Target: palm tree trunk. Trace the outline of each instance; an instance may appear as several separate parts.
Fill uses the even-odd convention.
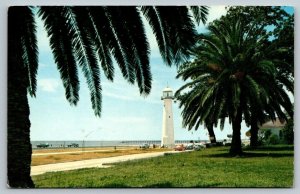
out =
[[[212,143],[216,143],[216,139],[215,134],[213,129],[213,125],[211,124],[210,124],[206,126],[209,134],[210,142]]]
[[[241,138],[241,131],[242,113],[241,108],[242,107],[238,108],[237,114],[235,118],[233,119],[232,126],[233,130],[231,146],[230,151],[230,155],[236,156],[237,155],[242,155]]]
[[[21,60],[22,58],[20,50],[20,37],[16,36],[18,29],[12,26],[16,23],[9,23],[8,30],[8,108],[7,106],[8,112],[7,141],[7,154],[8,162],[7,160],[8,170],[8,186],[16,188],[22,188],[35,187],[30,175],[31,157],[32,149],[30,141],[30,131],[29,108],[27,96],[27,78],[25,68]]]

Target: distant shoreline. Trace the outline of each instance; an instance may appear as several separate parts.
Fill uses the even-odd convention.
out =
[[[93,140],[69,140],[61,141],[63,140],[57,141],[53,140],[45,141],[47,140],[43,140],[39,141],[31,141],[32,147],[32,148],[36,148],[38,144],[48,144],[50,149],[51,147],[56,148],[62,148],[69,147],[67,146],[73,144],[78,144],[78,147],[99,147],[120,146],[138,146],[144,143],[147,143],[151,145],[156,144],[154,145],[159,145],[161,144],[161,140],[115,140],[111,141],[107,140],[101,140],[97,141]],[[187,144],[192,142],[193,141],[196,143],[200,143],[201,142],[205,143],[209,143],[209,140],[179,140],[175,140],[175,144]],[[245,141],[250,141],[247,139],[242,139],[243,143]],[[217,140],[219,141],[223,141],[223,139],[221,140]]]
[[[97,141],[93,140],[76,140],[56,141],[52,140],[50,141],[46,141],[42,140],[44,141],[31,141],[32,147],[36,148],[38,144],[48,144],[50,149],[52,147],[58,148],[61,147],[67,147],[73,143],[78,144],[79,147],[100,147],[119,146],[136,146],[140,145],[144,143],[147,143],[151,145],[156,144],[154,145],[159,145],[161,144],[161,140],[122,140],[108,141],[110,140],[105,141],[101,140]],[[189,143],[193,140],[175,140],[175,144],[182,144]],[[208,140],[202,140],[199,142],[208,142]],[[195,142],[197,141],[198,142],[200,140],[194,140]]]

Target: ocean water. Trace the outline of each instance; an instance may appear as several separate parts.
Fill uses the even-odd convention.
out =
[[[78,141],[71,141],[68,140],[64,141],[31,141],[32,147],[33,148],[37,148],[37,145],[40,144],[49,144],[49,148],[60,148],[69,147],[67,146],[73,143],[77,143],[79,146],[80,147],[103,147],[122,146],[138,146],[144,143],[159,145],[161,144],[161,141],[159,140],[139,140],[113,141],[82,141],[84,140]],[[189,143],[191,141],[189,140],[177,140],[176,139],[175,144],[185,143]]]

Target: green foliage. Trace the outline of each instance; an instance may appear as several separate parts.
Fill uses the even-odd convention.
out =
[[[260,132],[260,134],[258,138],[259,141],[259,145],[275,145],[281,143],[287,143],[280,137],[280,133],[279,136],[275,134],[272,133],[270,129],[261,129]]]
[[[289,119],[287,123],[283,129],[282,130],[283,134],[283,138],[285,142],[285,143],[290,144],[294,144],[294,124],[293,119]]]
[[[97,168],[85,169],[61,172],[48,173],[32,177],[38,188],[120,188],[134,187],[153,188],[167,188],[171,187],[190,188],[196,187],[200,188],[215,187],[229,187],[233,188],[240,187],[293,187],[293,152],[292,147],[286,146],[269,146],[265,148],[263,146],[256,150],[246,150],[244,157],[229,157],[227,153],[229,149],[222,147],[205,149],[201,151],[176,154],[171,154],[161,157],[119,163],[110,168]]]
[[[229,18],[240,17],[247,23],[254,28],[264,28],[264,27],[269,25],[273,25],[276,27],[281,26],[282,24],[283,19],[285,19],[290,15],[284,11],[280,6],[230,6],[229,8],[228,6],[228,11],[226,16],[222,16],[221,20],[225,18]]]
[[[280,143],[280,141],[279,137],[275,134],[271,134],[268,139],[267,143],[270,145],[275,145]]]
[[[274,137],[274,133],[273,135],[270,129],[261,129],[259,130],[258,141],[258,145],[262,146],[263,145],[267,146],[268,145],[274,145],[270,142],[275,142],[276,145],[276,137]]]
[[[257,59],[261,58],[263,55],[272,60],[272,68],[276,68],[276,80],[278,83],[278,91],[282,91],[282,87],[294,94],[294,14],[290,15],[280,6],[230,6],[226,15],[221,17],[220,21],[219,20],[214,21],[215,24],[219,24],[223,21],[231,21],[238,18],[246,24],[245,28],[247,32],[245,36],[260,39],[265,39],[264,41],[263,47],[257,47],[260,51],[256,53],[253,57]],[[244,113],[244,118],[247,124],[253,129],[257,129],[257,123],[263,123],[271,119],[274,120],[276,116],[287,121],[287,118],[278,108],[274,107],[273,110],[268,107],[266,112],[261,110],[266,107],[262,104],[268,104],[268,106],[274,104],[266,91],[262,90],[259,95],[263,95],[266,100],[262,101],[256,98],[252,99],[261,103],[254,103],[256,106],[251,106],[250,110]],[[292,109],[290,105],[285,105],[284,107],[290,117],[293,115]],[[258,138],[251,138],[252,145],[256,144],[255,141]],[[286,100],[281,100],[275,98],[275,100],[283,101],[280,103],[284,104]],[[285,95],[282,92],[282,97],[287,99]],[[274,112],[278,112],[275,115]]]
[[[208,12],[209,7],[207,6],[190,6],[190,10],[191,10],[196,21],[199,26],[200,22],[203,22],[201,23],[206,24]]]
[[[291,23],[293,18],[289,17],[287,13],[279,7],[230,7],[227,14],[220,19],[213,22],[208,26],[209,33],[199,35],[198,43],[194,48],[192,52],[193,56],[193,60],[184,64],[179,68],[177,78],[181,78],[189,81],[175,93],[182,108],[183,126],[187,126],[189,130],[193,128],[197,129],[202,124],[212,124],[216,126],[219,122],[222,129],[226,117],[232,125],[234,133],[240,130],[240,124],[243,118],[248,126],[249,124],[253,129],[257,128],[257,123],[264,123],[267,118],[274,121],[277,117],[287,120],[287,116],[282,109],[282,106],[287,112],[289,116],[293,115],[292,105],[285,89],[293,90],[293,78],[281,74],[282,70],[278,64],[284,64],[286,61],[282,54],[292,50],[293,48],[287,49],[283,42],[283,38],[280,43],[271,39],[271,35],[278,34],[282,30],[267,31],[266,27],[273,24],[277,30],[282,23]],[[239,145],[240,139],[233,139]],[[241,135],[233,135],[237,138]],[[285,68],[286,72],[290,66]],[[293,38],[292,34],[288,37]]]
[[[78,65],[81,69],[86,80],[90,92],[92,107],[96,116],[100,116],[101,112],[102,98],[102,90],[100,76],[102,70],[107,79],[113,81],[114,75],[114,67],[112,62],[114,58],[119,66],[123,76],[129,83],[133,84],[137,83],[138,88],[141,95],[148,95],[151,90],[152,75],[151,75],[149,59],[150,53],[150,47],[141,16],[143,14],[156,37],[160,52],[163,59],[167,65],[178,64],[186,60],[189,56],[189,49],[196,43],[196,27],[192,17],[193,15],[198,24],[200,21],[206,23],[208,11],[208,6],[194,6],[190,7],[182,6],[144,6],[140,7],[136,6],[42,6],[40,7],[24,7],[20,8],[12,7],[9,9],[21,9],[18,13],[22,21],[22,25],[19,26],[21,30],[15,40],[19,42],[22,55],[22,61],[27,70],[26,74],[28,92],[31,96],[35,96],[36,88],[36,77],[38,65],[38,51],[36,37],[36,28],[33,14],[37,14],[42,20],[50,42],[50,46],[65,89],[65,96],[71,105],[76,105],[79,100],[79,92]]]
[[[264,134],[264,138],[265,140],[269,139],[269,138],[271,135],[272,134],[270,129],[266,130]]]

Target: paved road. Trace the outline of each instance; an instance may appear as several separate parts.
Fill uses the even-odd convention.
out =
[[[81,151],[83,150],[79,151],[75,151],[61,152],[54,152],[38,153],[33,153],[32,156],[38,156],[53,155],[67,154],[80,153],[97,152],[110,152],[115,150],[113,149],[102,150],[104,149],[100,150],[89,150]],[[119,150],[129,150],[127,149],[116,149]]]
[[[93,159],[78,161],[61,163],[33,166],[31,168],[31,175],[38,175],[47,172],[63,171],[84,168],[98,167],[102,168],[111,167],[103,164],[105,164],[116,163],[131,160],[141,159],[155,157],[162,156],[166,153],[180,153],[182,152],[170,151],[165,151],[167,152],[163,152],[145,153],[128,155],[120,156],[105,158],[97,159]]]

